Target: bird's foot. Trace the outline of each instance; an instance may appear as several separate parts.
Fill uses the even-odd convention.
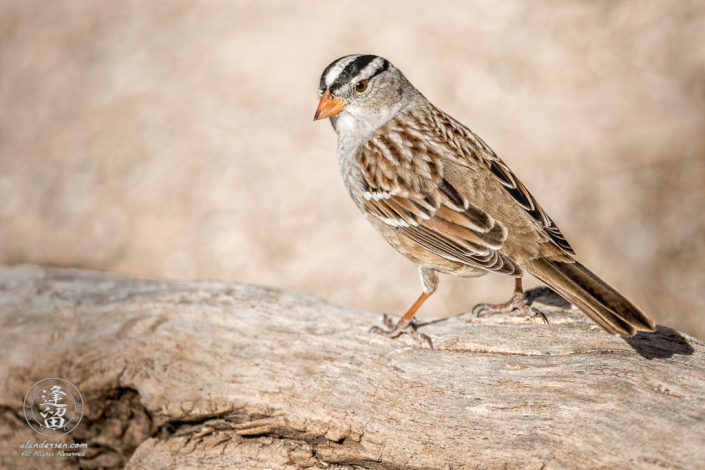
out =
[[[434,349],[432,341],[428,335],[418,332],[416,328],[416,323],[413,319],[406,322],[402,319],[396,325],[389,316],[385,314],[383,318],[383,322],[387,330],[373,325],[369,332],[382,335],[391,338],[395,338],[405,333],[410,335],[418,344],[422,344],[425,340],[429,344],[430,348]]]
[[[526,303],[524,297],[525,297],[523,292],[515,292],[509,302],[498,304],[491,304],[483,303],[475,306],[472,311],[477,317],[490,316],[499,313],[509,313],[518,310],[525,315],[535,317],[540,317],[544,323],[549,324],[548,320],[544,313],[534,308]]]

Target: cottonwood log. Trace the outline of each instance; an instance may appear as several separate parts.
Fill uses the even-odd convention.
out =
[[[435,351],[408,338],[390,339],[367,332],[382,315],[339,307],[311,297],[253,285],[207,281],[185,282],[151,280],[94,272],[23,267],[0,268],[0,468],[114,468],[143,469],[282,468],[412,469],[705,469],[705,343],[664,326],[626,339],[606,334],[545,288],[529,292],[534,306],[545,313],[551,324],[511,314],[478,319],[469,314],[423,322],[419,329],[433,339]],[[26,424],[21,404],[30,385],[46,377],[59,377],[74,383],[85,399],[84,419],[72,433],[52,441],[89,443],[85,457],[23,457],[13,444],[44,439]]]

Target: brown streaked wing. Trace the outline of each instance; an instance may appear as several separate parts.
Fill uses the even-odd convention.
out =
[[[482,161],[489,167],[490,171],[508,193],[538,224],[553,243],[567,253],[574,255],[574,251],[557,226],[520,181],[506,165],[491,149],[484,141],[467,128],[445,113],[433,107],[435,116],[433,125],[442,135],[451,136],[456,140],[465,139],[465,145],[454,145],[454,147],[459,148],[464,156],[474,161]]]
[[[497,250],[488,250],[484,255],[480,254],[471,254],[465,247],[460,245],[439,233],[425,226],[417,227],[400,227],[396,230],[409,238],[433,253],[450,260],[457,261],[467,265],[483,269],[507,276],[520,276],[524,273],[520,267],[507,258]]]
[[[513,173],[497,156],[492,159],[486,159],[492,173],[500,182],[505,189],[520,206],[536,221],[553,243],[568,253],[574,255],[575,252],[565,238],[560,230],[522,183]]]
[[[508,234],[506,228],[481,209],[468,201],[442,177],[442,168],[424,155],[419,155],[422,150],[415,141],[413,151],[392,139],[374,139],[363,149],[358,159],[364,179],[362,186],[364,190],[362,206],[367,213],[376,217],[396,231],[433,253],[453,261],[511,276],[524,272],[518,266],[499,252]],[[415,168],[411,176],[401,170]],[[391,176],[398,173],[406,177],[396,178]]]

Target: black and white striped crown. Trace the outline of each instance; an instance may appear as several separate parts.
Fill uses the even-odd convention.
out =
[[[362,55],[358,54],[343,57],[333,62],[326,68],[321,77],[319,88],[322,93],[327,89],[333,92],[348,83],[354,80],[369,79],[387,70],[393,66],[385,59],[375,55]]]

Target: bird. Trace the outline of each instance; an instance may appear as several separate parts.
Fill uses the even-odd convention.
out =
[[[389,244],[417,266],[423,290],[421,295],[395,325],[385,314],[385,328],[373,327],[372,331],[394,338],[406,332],[420,343],[425,340],[433,348],[431,338],[417,331],[413,317],[421,306],[439,287],[438,272],[470,278],[492,273],[515,278],[515,286],[511,300],[501,304],[479,304],[473,310],[478,316],[517,310],[526,315],[537,315],[537,311],[526,303],[522,280],[526,273],[533,275],[578,308],[609,334],[630,337],[638,331],[655,331],[655,325],[652,319],[622,295],[576,260],[574,251],[558,227],[514,173],[478,135],[434,105],[412,85],[401,71],[384,58],[370,54],[354,54],[339,58],[326,67],[319,81],[319,102],[313,121],[329,118],[338,136],[337,155],[343,181],[349,195],[364,216]]]

